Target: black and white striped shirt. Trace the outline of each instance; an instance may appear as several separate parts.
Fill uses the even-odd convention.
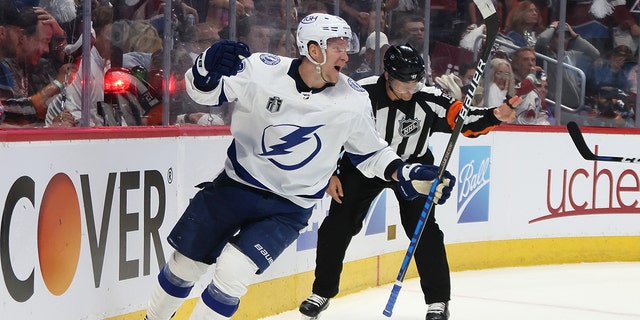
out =
[[[454,99],[437,87],[426,86],[420,91],[414,94],[410,101],[392,101],[386,94],[386,79],[382,76],[374,76],[358,81],[369,94],[378,131],[396,153],[405,161],[433,164],[433,156],[428,148],[429,138],[434,132],[451,133],[455,123],[455,119],[462,106],[462,102]],[[494,116],[492,109],[481,109],[473,108],[469,114],[465,124],[462,129],[462,134],[468,137],[476,137],[487,133],[502,122]]]

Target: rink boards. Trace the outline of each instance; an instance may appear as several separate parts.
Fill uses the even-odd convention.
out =
[[[3,156],[3,172],[0,181],[0,203],[3,209],[0,228],[1,298],[0,313],[16,319],[140,319],[158,270],[171,250],[164,239],[196,190],[193,186],[212,178],[221,170],[231,138],[226,128],[120,128],[103,129],[0,131],[0,149]],[[508,266],[601,261],[640,261],[640,165],[585,161],[580,157],[564,128],[510,126],[475,139],[460,138],[448,168],[459,178],[455,191],[446,205],[436,207],[438,223],[444,232],[451,269],[455,271]],[[397,203],[391,192],[385,190],[372,206],[361,233],[355,237],[349,249],[341,284],[341,295],[394,281],[408,242],[399,223]],[[329,201],[327,197],[316,208],[307,228],[301,231],[300,238],[252,285],[237,314],[236,319],[255,319],[294,308],[310,293],[313,276],[317,230],[328,209]],[[584,129],[588,146],[602,155],[632,156],[640,142],[640,129]],[[430,140],[437,163],[449,136],[436,135]],[[189,300],[177,314],[176,319],[185,319],[195,300]],[[191,292],[194,298],[207,283],[206,278]],[[407,277],[417,276],[413,267]]]

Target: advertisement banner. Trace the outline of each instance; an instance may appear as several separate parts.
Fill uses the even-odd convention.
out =
[[[196,185],[214,178],[223,167],[231,136],[177,136],[164,137],[4,142],[0,145],[4,168],[0,185],[0,263],[2,275],[0,279],[0,314],[17,319],[102,319],[144,309],[158,272],[172,251],[165,238],[197,190]],[[497,131],[474,139],[460,138],[447,168],[458,178],[454,192],[446,204],[436,206],[436,217],[448,244],[499,240],[640,235],[640,166],[636,164],[586,161],[579,156],[566,132]],[[355,236],[347,252],[345,262],[406,250],[408,241],[400,224],[397,202],[391,190],[385,190],[372,204],[360,233]],[[326,196],[316,207],[307,227],[302,230],[300,236],[256,282],[261,282],[314,270],[317,230],[329,211],[330,198]],[[626,155],[630,146],[640,144],[640,134],[585,134],[589,145],[597,153]],[[436,133],[429,142],[438,163],[450,136]],[[191,293],[195,297],[211,279],[205,278]]]

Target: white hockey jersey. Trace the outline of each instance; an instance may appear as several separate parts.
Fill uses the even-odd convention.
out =
[[[193,86],[193,77],[191,69],[186,72],[187,91],[193,100],[204,105],[218,105],[226,101],[236,101],[231,114],[231,132],[234,138],[228,150],[228,157],[225,164],[225,170],[230,177],[240,182],[276,193],[303,207],[311,207],[322,197],[334,170],[342,147],[349,153],[359,169],[366,175],[384,178],[384,172],[388,165],[398,158],[376,131],[369,98],[365,90],[353,80],[341,74],[337,84],[320,89],[309,89],[300,78],[298,67],[301,61],[265,53],[256,53],[243,60],[243,66],[237,75],[223,78],[214,91],[202,92]]]

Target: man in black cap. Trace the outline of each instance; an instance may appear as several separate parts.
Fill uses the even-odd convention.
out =
[[[25,25],[20,13],[10,0],[0,0],[0,59],[9,58],[14,58],[16,54],[16,49],[22,40],[23,32]]]
[[[6,58],[15,58],[16,54],[16,49],[24,39],[24,22],[21,17],[20,13],[14,5],[12,1],[8,0],[0,0],[0,60],[4,60]],[[3,104],[0,104],[0,124],[1,124],[7,112],[11,112],[12,107],[3,107]],[[10,74],[10,70],[0,63],[0,77]]]
[[[26,126],[30,127],[43,125],[47,109],[45,102],[61,92],[68,83],[69,75],[75,73],[75,64],[62,65],[59,70],[55,70],[43,56],[48,53],[50,49],[49,44],[53,35],[63,36],[64,32],[53,16],[43,9],[38,7],[24,7],[20,9],[16,9],[9,0],[1,0],[3,20],[19,27],[9,27],[9,29],[18,29],[18,37],[16,42],[3,43],[3,49],[10,48],[11,52],[4,56],[0,65],[0,99],[5,111],[5,117],[3,126]],[[3,39],[3,41],[13,41],[10,39]]]

